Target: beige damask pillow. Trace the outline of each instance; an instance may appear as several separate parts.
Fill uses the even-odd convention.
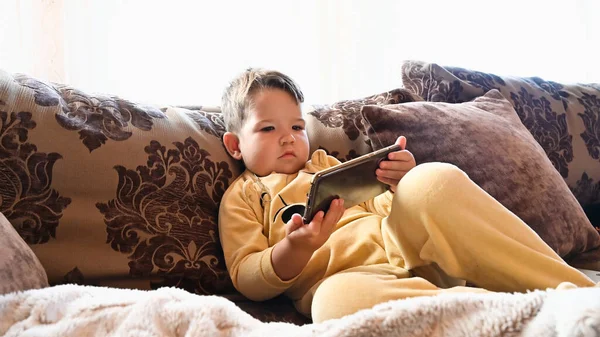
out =
[[[392,144],[400,134],[407,137],[407,149],[414,154],[417,164],[428,162],[446,162],[456,165],[468,174],[471,179],[525,222],[562,257],[569,258],[590,250],[600,247],[600,235],[589,222],[581,207],[560,175],[555,169],[542,148],[523,125],[511,104],[496,90],[492,90],[473,101],[460,104],[421,102],[382,106],[365,106],[362,111],[365,122],[366,131],[375,149]]]
[[[38,259],[29,247],[18,234],[10,223],[2,213],[0,213],[0,295],[12,292],[47,287],[48,285],[47,276],[43,268]]]
[[[308,107],[306,115],[306,129],[309,137],[311,148],[311,153],[318,149],[323,149],[329,154],[337,158],[342,162],[354,158],[372,151],[371,147],[362,125],[361,108],[366,105],[375,105],[396,104],[406,102],[422,101],[421,97],[401,88],[359,99],[345,100],[326,105],[315,105]]]
[[[226,188],[240,173],[240,166],[226,154],[221,139],[225,127],[220,114],[212,109],[159,108],[136,103],[111,95],[90,94],[70,86],[43,82],[31,77],[0,71],[0,210],[38,256],[52,284],[68,282],[147,289],[163,286],[177,286],[201,294],[225,293],[233,290],[223,259],[218,237],[217,218],[219,203]]]
[[[563,84],[542,79],[538,77],[523,78],[497,75],[456,67],[444,67],[437,64],[414,61],[408,61],[403,64],[402,80],[405,87],[428,101],[456,103],[469,101],[492,89],[497,89],[510,101],[522,122],[541,146],[556,169],[565,180],[580,203],[584,206],[600,202],[600,127],[600,84]]]
[[[219,204],[226,188],[241,172],[242,166],[226,154],[221,139],[225,126],[218,108],[194,107],[148,106],[110,95],[92,94],[67,85],[44,82],[32,77],[0,71],[0,209],[39,257],[52,284],[67,282],[148,289],[163,286],[177,286],[201,294],[225,293],[234,291],[222,258],[216,223]],[[308,117],[308,131],[313,147],[324,148],[342,160],[370,151],[366,137],[356,125],[361,105],[412,101],[414,96],[403,89],[379,95],[318,107]]]

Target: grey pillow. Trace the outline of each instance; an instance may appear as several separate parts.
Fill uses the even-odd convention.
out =
[[[600,235],[590,223],[579,204],[560,175],[555,169],[542,148],[523,125],[511,104],[495,89],[471,102],[458,104],[426,102],[419,102],[382,106],[365,106],[362,110],[366,131],[374,149],[392,144],[400,134],[407,137],[407,149],[413,153],[418,164],[428,162],[446,162],[454,164],[467,173],[472,180],[528,224],[547,243],[561,256],[566,258],[600,247]]]
[[[0,294],[4,294],[16,291],[21,291],[30,289],[48,287],[47,275],[40,262],[33,252],[15,230],[11,224],[1,212],[0,214]]]
[[[490,90],[497,89],[513,106],[521,121],[545,151],[555,168],[562,176],[579,202],[584,206],[600,202],[600,130],[598,126],[600,119],[600,84],[570,84],[553,82],[536,77],[527,77],[501,76],[458,67],[447,67],[432,63],[413,61],[405,61],[402,66],[402,82],[406,88],[430,101],[456,103],[470,101]]]

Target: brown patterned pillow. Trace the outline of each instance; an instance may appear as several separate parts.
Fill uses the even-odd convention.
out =
[[[472,180],[523,220],[533,229],[561,256],[567,258],[600,246],[600,235],[591,225],[577,201],[540,146],[522,124],[510,103],[495,89],[471,102],[459,104],[421,102],[382,106],[365,106],[362,111],[368,135],[375,149],[392,144],[400,134],[407,137],[407,149],[413,153],[418,164],[428,162],[446,162],[456,165],[467,173]]]
[[[47,287],[48,285],[47,276],[40,262],[33,252],[18,234],[10,223],[2,213],[0,213],[0,295],[12,292]]]
[[[207,109],[161,108],[135,103],[115,96],[90,94],[66,85],[46,83],[27,76],[0,71],[0,209],[37,255],[45,268],[51,285],[66,282],[147,289],[163,286],[177,286],[202,295],[234,291],[223,261],[218,237],[217,218],[219,203],[226,188],[240,173],[240,166],[225,151],[221,140],[224,124],[220,113]]]
[[[597,126],[600,121],[600,84],[562,84],[544,80],[538,77],[525,78],[502,76],[455,67],[443,67],[437,64],[412,61],[408,61],[403,64],[402,80],[405,87],[429,101],[455,103],[469,101],[492,89],[498,89],[512,104],[522,122],[542,147],[553,164],[565,180],[580,203],[585,206],[600,201],[600,130]]]
[[[370,144],[363,128],[360,113],[361,108],[365,105],[377,105],[394,104],[406,102],[423,101],[420,97],[402,88],[359,99],[341,101],[330,105],[314,105],[309,108],[306,114],[306,127],[311,147],[311,153],[318,149],[323,149],[329,154],[338,158],[341,162],[354,158],[372,151]]]

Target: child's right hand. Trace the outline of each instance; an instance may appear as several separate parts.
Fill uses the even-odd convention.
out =
[[[290,220],[286,225],[286,234],[291,244],[297,249],[309,250],[313,252],[322,246],[331,235],[342,216],[345,211],[343,199],[336,199],[331,202],[330,207],[326,214],[320,210],[309,224],[304,224],[301,214],[294,214]]]

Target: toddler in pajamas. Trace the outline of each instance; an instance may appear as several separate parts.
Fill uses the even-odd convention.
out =
[[[317,322],[341,317],[386,301],[418,296],[428,296],[446,292],[524,291],[557,287],[564,282],[578,286],[593,286],[594,282],[582,273],[566,264],[532,229],[473,182],[458,167],[444,163],[427,163],[416,166],[414,157],[406,148],[407,138],[400,136],[397,141],[402,150],[389,154],[376,171],[379,180],[389,185],[389,191],[359,205],[345,209],[343,200],[334,200],[326,214],[320,211],[309,224],[304,224],[302,217],[312,176],[316,172],[339,164],[338,160],[319,149],[309,156],[309,144],[301,108],[304,97],[298,86],[291,78],[277,71],[249,69],[236,78],[225,91],[222,106],[227,131],[223,138],[226,149],[232,157],[243,162],[247,170],[230,185],[222,199],[219,214],[219,233],[228,270],[235,288],[250,299],[260,301],[284,294],[293,300],[298,310]],[[478,287],[465,287],[466,281]]]

